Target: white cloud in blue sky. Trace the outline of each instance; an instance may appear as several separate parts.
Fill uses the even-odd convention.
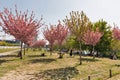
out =
[[[44,19],[43,21],[47,24],[51,23],[52,24],[57,24],[58,19],[59,20],[61,20],[65,19],[66,14],[68,17],[69,13],[69,12],[74,11],[79,11],[83,10],[87,15],[92,22],[95,22],[99,20],[100,19],[102,19],[108,22],[108,24],[112,25],[113,27],[113,23],[118,24],[116,25],[120,26],[120,9],[119,11],[120,5],[120,0],[0,0],[0,11],[2,11],[4,7],[6,7],[14,9],[14,5],[16,4],[19,10],[20,10],[24,11],[28,9],[30,11],[34,11],[36,15],[36,18],[39,18],[42,14]]]

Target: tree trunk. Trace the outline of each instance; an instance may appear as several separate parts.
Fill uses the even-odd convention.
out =
[[[24,46],[24,56],[25,54],[25,44]]]
[[[80,57],[80,65],[82,65],[82,54],[81,43],[79,41],[80,47],[79,45],[80,49],[79,55]]]
[[[61,45],[59,45],[59,50],[60,48],[59,54],[59,58],[63,58],[63,53],[61,51]]]
[[[21,46],[20,55],[20,59],[23,59],[22,54],[22,49],[23,43],[21,41]]]
[[[50,50],[50,55],[52,55],[52,45],[51,43]]]
[[[26,50],[27,52],[28,50],[28,45]]]
[[[74,50],[70,49],[70,56],[72,56],[72,51]]]
[[[92,50],[93,57],[93,61],[95,59],[95,55],[94,46],[93,47],[93,52]]]

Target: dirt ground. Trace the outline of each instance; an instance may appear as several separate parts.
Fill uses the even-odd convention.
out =
[[[14,70],[7,73],[2,77],[1,76],[0,80],[38,80],[36,79],[35,79],[34,74],[37,73],[34,69],[34,67],[30,67],[30,65],[26,70],[26,68]],[[40,78],[40,80],[41,80],[41,79]]]

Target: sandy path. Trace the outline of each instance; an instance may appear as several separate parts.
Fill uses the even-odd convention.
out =
[[[0,57],[8,55],[16,52],[20,50],[14,50],[12,51],[1,53],[0,52]]]

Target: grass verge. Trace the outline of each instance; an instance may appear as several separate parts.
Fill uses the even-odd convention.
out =
[[[53,55],[50,55],[47,51],[44,57],[40,56],[41,52],[39,51],[34,51],[30,50],[26,52],[26,55],[25,55],[23,60],[20,60],[17,56],[16,58],[16,53],[11,56],[1,57],[0,60],[0,76],[2,76],[9,72],[13,70],[15,71],[19,71],[18,70],[22,73],[25,71],[27,74],[30,73],[33,75],[36,80],[38,79],[51,80],[67,80],[68,77],[72,79],[70,80],[74,80],[87,79],[89,75],[91,76],[91,80],[101,80],[108,79],[109,77],[109,69],[112,69],[113,75],[113,76],[120,75],[120,60],[113,60],[105,58],[97,58],[94,60],[92,60],[92,57],[82,57],[83,63],[82,65],[79,65],[79,56],[70,57],[68,54],[65,54],[63,57],[63,59],[59,59],[58,56],[60,56],[56,53],[53,53]],[[98,74],[100,75],[97,75]]]

